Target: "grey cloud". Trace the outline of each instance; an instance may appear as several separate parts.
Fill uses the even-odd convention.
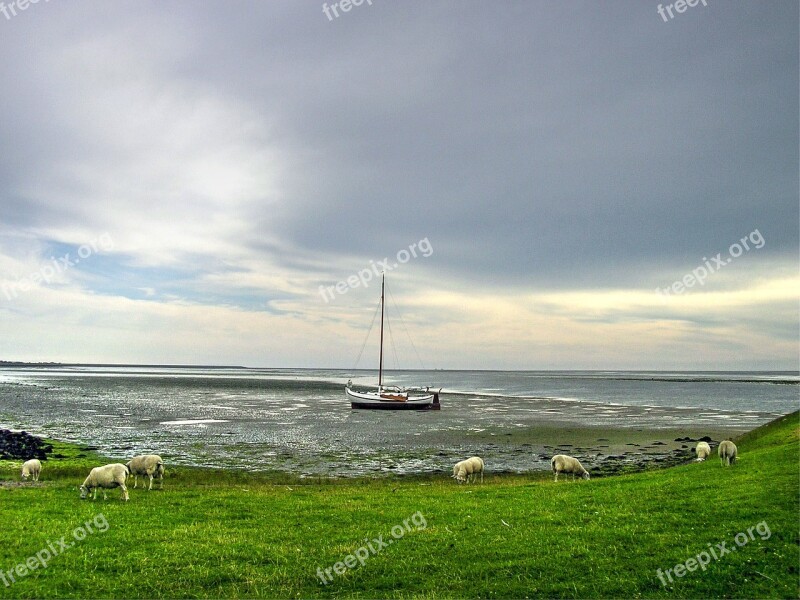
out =
[[[281,241],[261,250],[297,269],[303,262],[358,255],[380,258],[426,235],[436,242],[435,268],[466,279],[510,285],[520,282],[566,288],[590,285],[649,285],[662,269],[677,269],[759,227],[769,241],[765,257],[794,255],[798,244],[798,56],[797,5],[793,2],[753,2],[699,7],[663,24],[651,4],[636,2],[402,2],[375,1],[328,23],[318,2],[267,2],[117,3],[81,2],[40,7],[5,26],[12,34],[0,47],[30,61],[4,61],[0,76],[9,94],[0,135],[13,150],[0,168],[5,180],[27,188],[56,160],[75,155],[100,165],[105,151],[59,120],[59,98],[76,90],[49,89],[36,72],[62,43],[65,48],[120,33],[141,41],[143,51],[165,48],[149,75],[168,83],[209,90],[251,107],[267,125],[263,141],[279,148],[287,165],[280,178],[280,208],[254,197],[245,213],[252,226],[252,247],[264,231]],[[4,190],[3,216],[18,226],[86,219],[86,212],[45,205],[10,186]],[[118,77],[137,76],[123,59]],[[91,81],[90,73],[76,73],[76,80]],[[120,43],[119,56],[132,50]]]

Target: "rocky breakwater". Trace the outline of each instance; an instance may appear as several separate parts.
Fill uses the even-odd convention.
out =
[[[41,460],[47,460],[48,456],[53,450],[52,446],[41,439],[24,431],[17,432],[4,429],[0,429],[0,460],[14,460],[19,459],[26,460],[35,458]]]

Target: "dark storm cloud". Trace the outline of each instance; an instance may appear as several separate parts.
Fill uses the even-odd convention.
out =
[[[315,3],[270,4],[251,11],[214,10],[207,4],[193,20],[202,32],[201,55],[185,76],[216,79],[274,118],[274,132],[294,166],[282,183],[288,208],[280,214],[255,210],[262,228],[279,228],[286,241],[314,255],[383,255],[424,234],[436,241],[438,266],[461,275],[509,283],[537,281],[553,287],[650,284],[659,268],[678,268],[721,250],[758,227],[769,243],[764,255],[791,255],[797,247],[797,72],[797,4],[789,2],[700,5],[665,24],[649,3],[512,3],[374,2],[328,22]]]
[[[40,5],[2,25],[4,112],[0,134],[5,141],[3,218],[18,227],[85,219],[82,211],[48,204],[29,192],[54,159],[73,154],[102,162],[105,151],[60,120],[65,89],[51,88],[48,74],[64,49],[125,32],[141,42],[142,51],[161,53],[152,76],[165,82],[202,86],[250,107],[265,123],[264,143],[277,146],[286,165],[278,180],[279,203],[267,205],[254,198],[246,210],[253,228],[244,242],[295,268],[301,261],[352,256],[381,257],[427,235],[435,245],[437,268],[468,280],[559,288],[663,284],[660,270],[683,269],[759,228],[768,242],[761,258],[793,256],[798,245],[798,7],[796,2],[708,3],[663,22],[650,2],[395,2],[376,0],[329,21],[318,2],[67,3]],[[120,59],[118,77],[139,77]],[[263,232],[273,233],[278,245],[262,245]]]

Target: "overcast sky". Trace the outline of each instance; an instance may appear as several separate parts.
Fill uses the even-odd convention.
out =
[[[798,1],[702,1],[680,13],[651,1],[366,1],[349,9],[314,1],[40,1],[21,10],[17,0],[0,13],[0,141],[0,360],[353,368],[379,298],[378,265],[387,258],[390,315],[402,314],[405,329],[393,319],[399,366],[408,368],[569,369],[798,369],[798,212]],[[371,341],[359,367],[376,364]],[[422,360],[409,350],[408,331]]]

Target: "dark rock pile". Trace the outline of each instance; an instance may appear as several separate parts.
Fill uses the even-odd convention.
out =
[[[45,460],[47,459],[47,454],[51,453],[53,449],[51,445],[46,443],[41,439],[24,431],[20,432],[14,432],[0,428],[0,459],[5,460],[10,460],[19,459],[26,460],[34,458]]]

